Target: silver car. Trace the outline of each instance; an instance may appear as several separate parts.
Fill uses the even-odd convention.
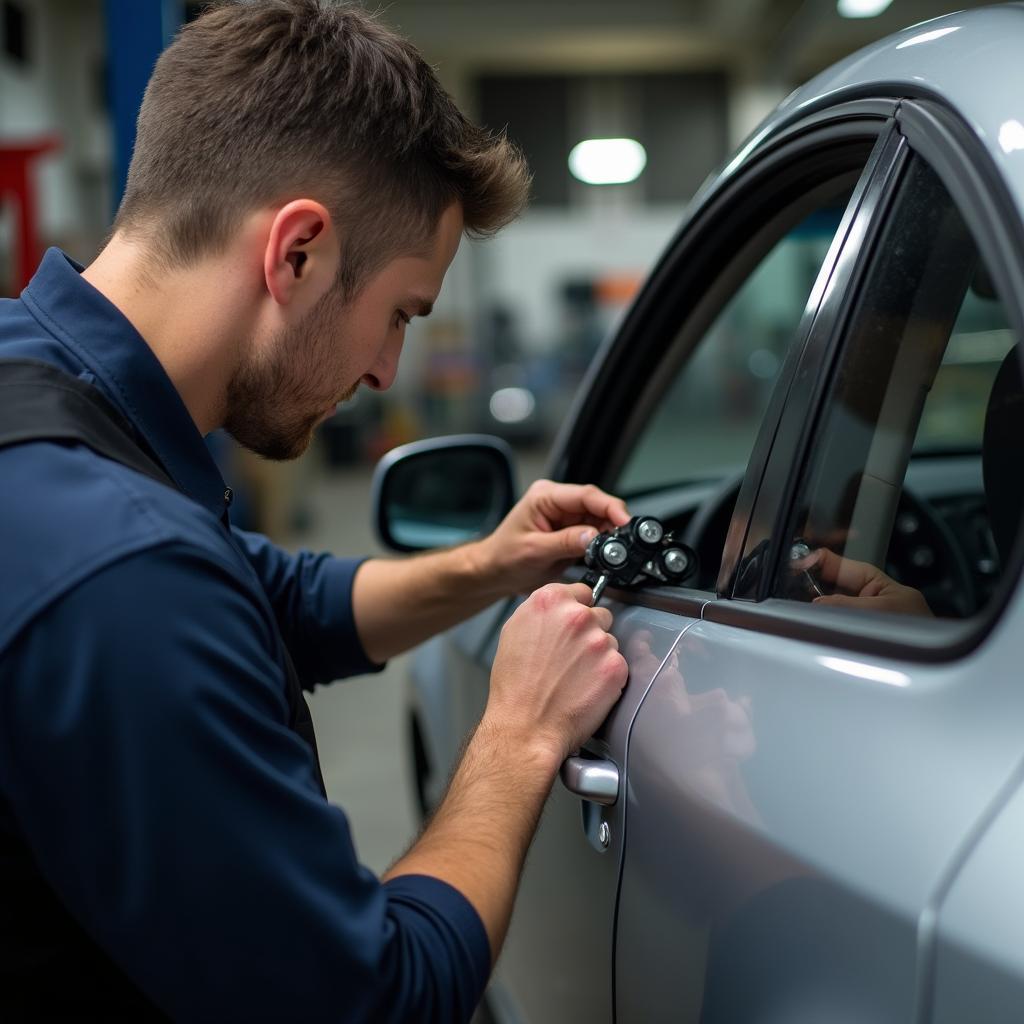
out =
[[[790,96],[700,193],[616,335],[600,353],[550,459],[551,478],[593,482],[628,498],[632,512],[653,514],[699,555],[700,569],[685,585],[606,589],[616,634],[631,666],[628,688],[600,731],[563,770],[532,848],[488,1005],[499,1022],[944,1022],[1024,1020],[1024,604],[1018,527],[1024,508],[1024,319],[1024,5],[1008,4],[920,24],[850,57]],[[513,497],[508,461],[500,442],[462,438],[419,444],[391,456],[378,474],[381,534],[404,551],[457,540],[496,521]],[[424,811],[438,799],[462,739],[481,713],[499,629],[515,605],[505,602],[426,646],[416,657],[410,703],[410,739]]]

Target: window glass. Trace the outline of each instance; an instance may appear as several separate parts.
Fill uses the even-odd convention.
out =
[[[862,288],[815,439],[789,545],[774,592],[780,596],[859,609],[926,616],[965,617],[980,610],[991,595],[1012,546],[1024,496],[1007,459],[1015,448],[999,440],[1024,422],[1017,340],[966,223],[940,180],[926,164],[916,159],[908,168],[878,245],[878,257]]]
[[[628,496],[689,481],[722,478],[745,467],[787,349],[794,337],[813,285],[846,206],[853,185],[847,180],[776,242],[725,304],[689,359],[667,381],[613,487]]]

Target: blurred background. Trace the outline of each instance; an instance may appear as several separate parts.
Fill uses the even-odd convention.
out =
[[[466,113],[493,129],[504,129],[524,150],[536,177],[529,212],[491,242],[463,243],[432,316],[409,327],[399,382],[387,394],[361,393],[322,428],[314,448],[298,463],[274,466],[237,450],[226,437],[210,441],[238,498],[232,513],[238,524],[263,530],[282,543],[353,553],[373,552],[368,510],[369,468],[386,449],[419,437],[467,430],[500,434],[519,452],[521,484],[542,472],[548,446],[596,349],[621,316],[700,185],[792,88],[847,54],[895,30],[971,4],[925,0],[396,0],[380,8],[382,18],[417,44]],[[155,59],[179,27],[205,6],[180,0],[0,0],[0,295],[18,295],[46,246],[57,245],[83,264],[89,262],[102,244],[123,187],[141,94]],[[400,760],[400,686],[379,682],[332,688],[314,701],[330,794],[348,807],[366,863],[379,869],[396,856],[413,826]],[[729,375],[728,352],[706,371]],[[387,674],[402,675],[401,661]]]

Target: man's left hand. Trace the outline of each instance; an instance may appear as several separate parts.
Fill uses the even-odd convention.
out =
[[[624,502],[592,485],[579,485],[540,480],[534,483],[491,535],[478,543],[477,552],[479,570],[483,586],[502,594],[526,593],[559,578],[568,566],[582,557],[589,542],[598,532],[605,532],[628,522],[630,517]]]

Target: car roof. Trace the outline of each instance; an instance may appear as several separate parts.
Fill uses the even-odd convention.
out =
[[[746,142],[727,169],[727,174],[763,141],[781,129],[815,111],[851,99],[870,97],[908,97],[937,99],[958,113],[976,135],[1009,185],[1019,211],[1024,214],[1024,3],[1008,3],[951,14],[917,24],[856,52],[820,74],[786,98]]]

